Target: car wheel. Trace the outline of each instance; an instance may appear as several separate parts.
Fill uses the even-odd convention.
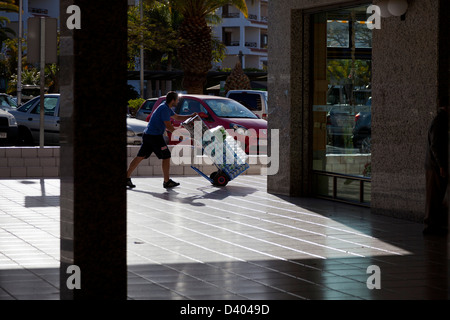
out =
[[[33,146],[34,144],[33,139],[31,133],[27,128],[23,127],[19,127],[18,134],[17,145],[20,146]]]

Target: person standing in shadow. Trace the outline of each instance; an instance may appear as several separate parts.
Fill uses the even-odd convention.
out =
[[[448,231],[448,207],[445,202],[448,180],[448,98],[440,100],[439,105],[440,107],[438,112],[431,124],[428,131],[428,145],[425,162],[426,176],[426,203],[424,223],[425,227],[423,231],[423,235],[446,235]]]

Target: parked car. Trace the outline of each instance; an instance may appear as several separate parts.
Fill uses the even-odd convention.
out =
[[[174,112],[181,115],[188,115],[197,112],[202,118],[208,128],[214,128],[218,126],[222,126],[226,129],[232,130],[236,134],[236,138],[245,142],[245,152],[248,153],[266,153],[265,147],[259,147],[261,141],[267,139],[267,121],[258,117],[243,105],[232,99],[224,97],[205,95],[194,95],[184,94],[179,96],[179,103],[174,107]],[[169,144],[176,144],[181,141],[176,137],[172,137],[169,133]],[[165,97],[160,97],[154,105],[152,113],[165,99]],[[181,122],[172,120],[175,129],[181,127]],[[253,130],[248,130],[253,128],[257,135],[254,139],[250,139]],[[146,118],[149,122],[151,114]]]
[[[370,97],[366,100],[365,106],[368,107],[368,111],[362,111],[358,112],[355,116],[355,120],[352,139],[354,147],[360,149],[361,153],[371,153],[371,106],[372,98]]]
[[[18,126],[15,117],[10,113],[0,108],[0,145],[4,146],[8,146],[15,145],[18,135]]]
[[[333,107],[327,114],[327,123],[326,125],[328,141],[327,140],[328,145],[341,148],[345,148],[347,145],[346,141],[350,141],[352,133],[353,125],[353,116],[346,110],[342,108],[337,107]]]
[[[148,124],[146,121],[133,118],[128,115],[127,118],[127,144],[132,145],[138,145],[142,144],[142,138],[143,132],[147,126]]]
[[[145,100],[139,108],[137,112],[136,113],[136,119],[143,120],[145,121],[147,117],[152,111],[154,105],[158,99],[159,98],[151,98],[146,100]]]
[[[259,90],[231,90],[227,92],[226,97],[237,101],[246,107],[261,118],[267,120],[268,112],[268,92]]]
[[[355,115],[355,126],[354,126],[352,139],[354,148],[360,149],[361,153],[371,153],[371,112],[360,112]]]
[[[15,100],[12,96],[9,95],[4,93],[0,93],[0,109],[7,111],[14,110],[17,108],[17,104]]]
[[[40,126],[40,97],[35,97],[22,105],[15,110],[10,112],[16,117],[18,125],[18,145],[30,145],[39,144]],[[59,123],[59,94],[47,94],[44,98],[44,145],[57,145],[59,141],[60,124]]]
[[[18,126],[18,143],[21,145],[35,145],[39,144],[40,126],[40,97],[36,97],[24,104],[15,110],[11,112],[17,120]],[[60,123],[59,113],[60,109],[60,94],[46,94],[44,98],[44,145],[59,145]],[[145,121],[133,119],[127,116],[127,144],[138,144],[142,143],[142,134],[147,125]]]
[[[327,126],[328,144],[337,147],[350,147],[349,144],[364,153],[370,153],[371,121],[371,97],[366,97],[372,92],[369,90],[358,90],[354,92],[354,97],[357,101],[358,105],[352,106],[345,104],[333,105],[327,115]]]

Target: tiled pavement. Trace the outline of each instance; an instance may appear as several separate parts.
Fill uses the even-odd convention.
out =
[[[200,176],[178,177],[181,187],[168,191],[162,188],[161,178],[134,178],[137,189],[127,191],[128,199],[128,299],[246,300],[328,299],[449,299],[449,264],[448,237],[422,237],[422,224],[370,214],[369,209],[321,200],[280,197],[267,193],[265,176],[239,176],[224,188],[215,188]],[[58,179],[32,179],[28,180],[0,180],[0,299],[59,299],[59,200],[60,184]],[[377,283],[375,275],[379,275],[380,288],[369,289],[367,285]],[[368,266],[379,266],[379,273],[367,273]]]

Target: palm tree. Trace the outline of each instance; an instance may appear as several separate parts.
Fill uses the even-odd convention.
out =
[[[0,50],[2,47],[2,45],[4,41],[10,38],[12,37],[10,36],[15,36],[15,32],[10,28],[6,27],[6,24],[10,22],[6,17],[4,17],[0,16]],[[4,1],[0,1],[0,11],[11,12],[18,12],[18,6],[16,5],[14,0],[6,0]]]
[[[0,15],[0,48],[2,48],[3,42],[6,40],[11,38],[11,37],[15,36],[15,31],[8,27],[6,27],[6,24],[10,22],[6,17],[1,17]]]
[[[238,8],[247,18],[248,14],[246,0],[169,0],[170,6],[182,14],[183,20],[179,30],[179,34],[182,41],[181,47],[178,51],[178,58],[184,73],[183,84],[183,88],[189,93],[195,93],[199,94],[203,93],[204,85],[206,81],[207,73],[212,67],[212,40],[211,29],[208,25],[206,17],[221,7],[227,5],[232,5]]]
[[[15,0],[3,0],[5,1],[0,1],[0,11],[13,12],[18,12],[18,7]]]

